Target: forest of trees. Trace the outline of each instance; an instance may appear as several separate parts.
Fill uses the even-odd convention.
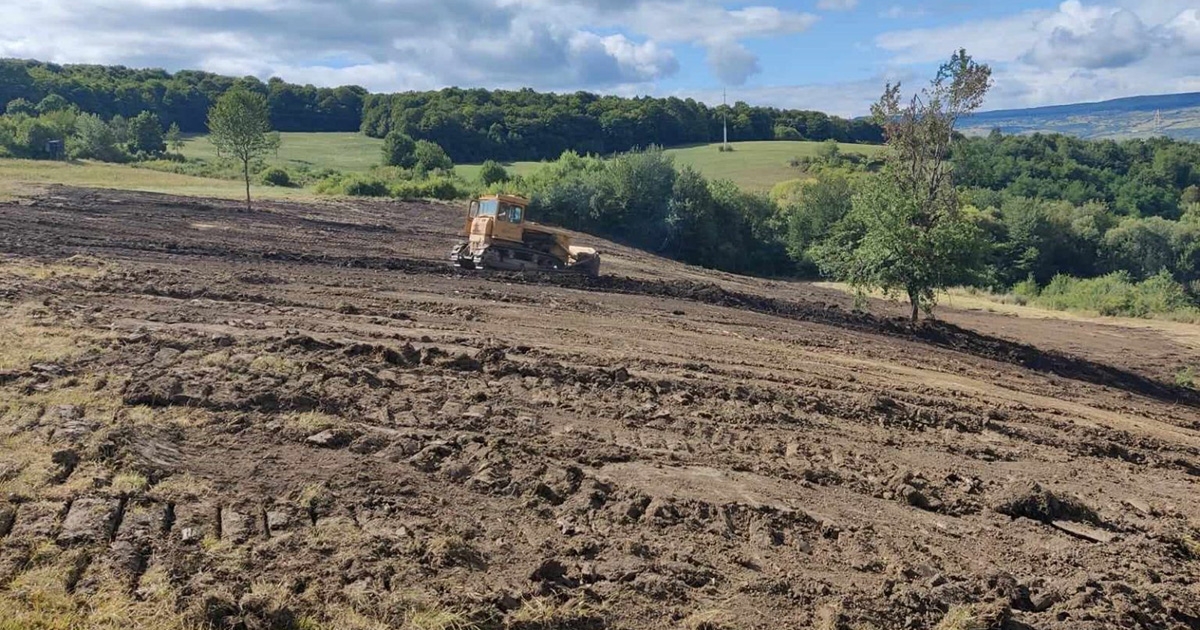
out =
[[[363,102],[368,92],[358,87],[318,88],[310,85],[300,86],[273,79],[265,83],[253,77],[237,79],[205,72],[188,70],[172,73],[161,70],[128,69],[122,66],[61,65],[21,60],[0,60],[0,106],[19,100],[36,106],[48,98],[55,100],[61,99],[83,112],[97,115],[107,120],[117,116],[132,118],[145,110],[154,113],[165,127],[175,123],[185,133],[205,133],[208,111],[221,95],[237,84],[268,97],[273,128],[280,131],[358,131],[361,123]]]
[[[783,110],[745,105],[711,108],[692,99],[600,96],[582,92],[569,94],[450,88],[439,91],[385,95],[371,94],[359,87],[317,88],[272,79],[265,83],[253,77],[235,78],[197,71],[136,70],[118,66],[62,65],[20,60],[0,60],[0,108],[15,101],[35,109],[48,99],[57,109],[60,102],[107,120],[117,116],[132,118],[145,110],[154,113],[166,128],[175,123],[183,133],[203,133],[209,108],[227,91],[236,85],[267,96],[273,128],[278,131],[360,131],[381,139],[394,130],[440,145],[455,162],[555,159],[566,150],[604,155],[652,145],[667,146],[716,141],[722,137],[722,118],[727,115],[731,140],[803,139],[867,143],[882,142],[881,130],[869,121],[835,118],[819,112]]]
[[[366,96],[363,112],[362,132],[380,139],[392,131],[439,143],[456,162],[481,162],[487,158],[505,161],[555,159],[567,150],[583,154],[608,155],[653,145],[666,147],[721,141],[723,121],[727,116],[731,141],[774,140],[833,140],[858,143],[881,143],[881,128],[866,120],[848,120],[816,112],[753,107],[741,102],[729,107],[709,107],[692,99],[601,96],[584,92],[558,95],[527,90],[510,91],[452,88],[434,92]]]

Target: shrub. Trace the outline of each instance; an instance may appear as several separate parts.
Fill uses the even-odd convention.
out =
[[[1184,287],[1164,271],[1139,283],[1134,282],[1128,272],[1120,271],[1096,278],[1079,279],[1059,274],[1041,291],[1035,303],[1042,306],[1058,310],[1079,310],[1095,312],[1107,316],[1149,317],[1155,315],[1166,315],[1190,317],[1200,315],[1200,311],[1191,302]]]
[[[510,178],[506,169],[500,164],[493,160],[488,160],[483,163],[479,176],[481,183],[486,187],[494,184],[508,181]]]
[[[415,146],[414,152],[417,169],[427,172],[440,171],[448,171],[453,168],[453,162],[440,145],[427,140],[418,140]]]
[[[795,141],[802,140],[802,136],[800,132],[793,127],[785,125],[777,125],[774,129],[774,137],[776,140]]]
[[[352,196],[379,197],[384,197],[389,196],[390,192],[387,184],[383,180],[362,176],[356,176],[350,178],[342,183],[341,188],[341,194]]]
[[[451,200],[468,197],[470,193],[451,178],[440,177],[424,180],[416,180],[402,181],[392,184],[389,188],[391,196],[402,199],[428,199]]]
[[[1182,369],[1176,374],[1175,381],[1177,385],[1187,388],[1195,388],[1199,382],[1196,370],[1189,366]]]
[[[134,154],[149,155],[158,155],[164,152],[166,148],[162,126],[157,115],[148,111],[143,111],[129,121],[129,151]]]
[[[292,185],[291,176],[286,170],[278,167],[269,167],[260,174],[261,179],[264,184],[279,187],[287,187]]]
[[[719,152],[734,152],[735,150],[732,145],[720,144],[718,147]]]
[[[391,131],[385,138],[382,149],[383,155],[383,164],[389,166],[398,166],[404,168],[412,168],[416,163],[416,157],[415,152],[416,144],[411,137],[398,131]]]
[[[22,115],[33,116],[37,114],[36,106],[24,98],[18,98],[9,102],[6,107],[6,114],[11,116]]]
[[[128,157],[122,149],[118,147],[116,135],[111,126],[94,114],[83,114],[77,118],[75,135],[70,139],[70,153],[72,157],[86,159],[94,159],[109,162],[118,162],[125,161]]]

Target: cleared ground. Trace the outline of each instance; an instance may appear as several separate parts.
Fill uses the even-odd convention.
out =
[[[699,270],[584,236],[605,253],[603,278],[458,272],[442,260],[461,224],[460,208],[433,204],[272,202],[248,213],[233,202],[54,187],[41,196],[0,206],[0,620],[17,629],[51,621],[75,627],[416,628],[931,628],[949,616],[961,628],[1196,628],[1200,613],[1200,395],[1169,384],[1172,370],[1195,351],[1161,330],[944,309],[942,321],[913,327],[899,319],[853,313],[849,296],[809,284],[761,281]]]

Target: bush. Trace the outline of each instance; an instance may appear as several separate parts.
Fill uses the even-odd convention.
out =
[[[501,164],[493,160],[488,160],[483,163],[479,176],[481,182],[485,187],[504,182],[510,179],[508,172]]]
[[[1176,374],[1175,381],[1177,385],[1187,388],[1196,388],[1200,382],[1200,377],[1198,377],[1196,370],[1189,366],[1182,369]]]
[[[414,152],[417,169],[425,172],[442,171],[450,171],[453,167],[453,162],[440,145],[427,140],[418,140]]]
[[[80,159],[92,159],[110,162],[120,162],[128,160],[128,155],[118,146],[117,137],[111,126],[95,114],[83,114],[78,117],[74,136],[70,138],[69,147],[71,156]]]
[[[38,113],[34,104],[23,98],[18,98],[9,102],[6,107],[6,114],[10,116],[23,115],[30,116],[34,116]]]
[[[387,183],[379,179],[372,178],[361,176],[354,176],[343,182],[341,186],[342,194],[350,196],[381,197],[389,196],[390,192]]]
[[[148,111],[143,111],[129,121],[129,151],[135,154],[155,156],[165,153],[166,147],[162,126],[157,115]]]
[[[281,187],[288,187],[292,185],[291,177],[287,170],[277,167],[271,167],[264,170],[260,175],[261,181],[267,185]]]
[[[389,188],[391,196],[402,199],[429,199],[450,200],[461,199],[470,196],[470,192],[461,186],[453,179],[444,177],[423,180],[405,181],[392,184]]]
[[[718,151],[723,153],[728,152],[734,152],[735,150],[732,145],[720,144],[718,147]]]
[[[383,164],[387,166],[397,166],[403,168],[412,168],[416,163],[416,157],[415,152],[416,144],[410,136],[397,131],[391,131],[385,138],[382,149],[383,155]]]
[[[775,140],[794,141],[798,141],[803,139],[801,133],[793,127],[785,125],[777,125],[774,129],[774,136]]]
[[[1094,312],[1106,316],[1146,317],[1158,315],[1176,316],[1186,319],[1200,316],[1200,310],[1191,302],[1183,285],[1172,279],[1168,273],[1161,272],[1140,283],[1134,282],[1130,274],[1124,271],[1119,271],[1097,278],[1079,279],[1059,274],[1042,290],[1036,300],[1037,305],[1057,310],[1077,310]]]

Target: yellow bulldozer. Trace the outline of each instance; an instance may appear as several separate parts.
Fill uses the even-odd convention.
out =
[[[464,231],[465,241],[456,245],[451,254],[451,260],[460,267],[467,269],[491,269],[521,271],[561,271],[581,273],[594,277],[599,274],[600,256],[596,249],[571,245],[571,237],[565,233],[525,220],[529,203],[525,198],[509,195],[491,195],[471,201]]]

